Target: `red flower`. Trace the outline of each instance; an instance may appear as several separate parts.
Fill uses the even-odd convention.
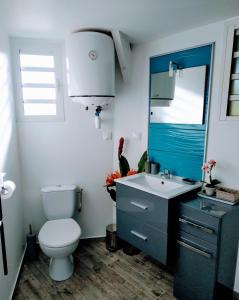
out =
[[[106,186],[110,186],[114,185],[114,180],[118,178],[121,178],[121,175],[119,171],[117,171],[110,173],[106,178]]]
[[[216,163],[216,161],[212,159],[208,161],[208,164],[214,167],[215,167]]]
[[[129,170],[127,174],[127,176],[134,175],[138,173],[137,171],[132,169],[133,170]]]

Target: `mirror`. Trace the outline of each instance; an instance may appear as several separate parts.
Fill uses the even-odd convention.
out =
[[[175,72],[173,77],[169,77],[169,73],[167,72],[156,73],[151,75],[150,102],[150,123],[162,123],[185,124],[203,124],[204,99],[206,70],[205,64],[204,66],[188,68]]]

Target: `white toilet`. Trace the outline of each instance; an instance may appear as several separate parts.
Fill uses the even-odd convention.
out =
[[[62,281],[68,279],[73,273],[74,269],[72,253],[74,252],[78,245],[81,234],[81,229],[79,225],[72,217],[74,213],[76,204],[76,185],[58,185],[56,186],[50,186],[41,189],[42,198],[45,215],[48,220],[42,227],[38,236],[40,247],[47,256],[51,258],[49,266],[49,274],[52,279],[58,281]]]

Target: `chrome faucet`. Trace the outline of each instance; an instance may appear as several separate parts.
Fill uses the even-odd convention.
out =
[[[162,174],[161,172],[161,177],[166,179],[170,179],[171,175],[170,170],[169,169],[165,169],[164,169]]]

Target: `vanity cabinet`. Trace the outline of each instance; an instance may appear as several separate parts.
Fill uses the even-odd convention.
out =
[[[163,264],[168,266],[172,262],[171,258],[175,249],[175,226],[176,214],[175,216],[176,209],[175,209],[177,201],[179,201],[179,197],[170,199],[165,199],[155,195],[118,183],[117,184],[117,235],[122,239],[153,257]],[[193,193],[195,192],[187,193],[188,197]]]
[[[161,263],[166,264],[167,260],[168,232],[168,200],[159,198],[159,197],[133,188],[117,184],[117,235],[124,240],[160,261]]]
[[[174,296],[180,300],[204,300],[229,299],[230,295],[225,296],[225,292],[230,294],[233,288],[234,282],[238,247],[239,229],[238,225],[239,213],[239,205],[233,206],[223,204],[201,197],[197,197],[196,199],[180,203],[178,208],[177,225],[177,259],[175,271],[174,290]]]

